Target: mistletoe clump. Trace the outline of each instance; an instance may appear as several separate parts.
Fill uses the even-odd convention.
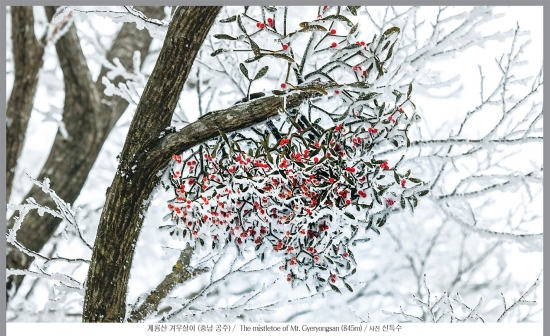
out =
[[[360,30],[342,12],[353,14],[355,7],[320,8],[317,20],[300,23],[301,29],[284,36],[277,31],[276,7],[263,7],[263,20],[254,19],[249,10],[221,22],[237,22],[241,36],[218,35],[226,43],[246,44],[254,56],[244,63],[258,62],[266,56],[274,56],[288,65],[287,80],[273,94],[284,95],[300,90],[317,92],[319,96],[307,100],[301,108],[289,111],[283,110],[278,120],[269,120],[264,132],[254,128],[241,132],[227,135],[221,132],[219,137],[183,154],[174,154],[169,181],[176,197],[168,203],[170,224],[163,226],[173,237],[217,251],[234,244],[239,251],[252,250],[263,259],[267,253],[278,255],[282,261],[281,267],[290,283],[305,282],[308,287],[319,290],[328,285],[337,291],[339,282],[352,289],[345,279],[355,272],[357,263],[351,249],[356,243],[369,240],[365,237],[370,230],[379,233],[391,213],[417,207],[418,198],[427,194],[423,182],[410,176],[412,171],[400,172],[398,168],[402,158],[393,162],[377,156],[377,151],[387,146],[410,146],[407,130],[417,118],[416,112],[409,116],[402,107],[415,105],[410,101],[412,84],[406,94],[395,88],[391,81],[395,74],[388,74],[383,64],[390,58],[400,30],[394,26],[371,42],[353,41]],[[265,52],[259,46],[261,33],[278,36],[276,43],[280,44],[280,51]],[[293,42],[298,34],[310,34],[299,66],[295,60]],[[249,81],[249,92],[253,81],[266,75],[269,67],[264,65],[252,81],[245,65],[240,63],[241,72]],[[249,34],[243,19],[257,30]],[[251,99],[250,91],[242,102]],[[345,29],[346,35],[335,35]],[[212,57],[221,57],[218,50]],[[286,26],[286,8],[283,21]],[[266,10],[273,16],[266,17]],[[264,44],[274,43],[267,39]]]

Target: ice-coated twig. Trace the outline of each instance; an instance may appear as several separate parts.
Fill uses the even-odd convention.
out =
[[[537,302],[535,301],[526,301],[525,298],[529,295],[535,291],[542,281],[538,279],[537,279],[534,284],[529,287],[529,288],[520,298],[507,308],[506,307],[506,303],[504,297],[504,296],[501,292],[501,294],[503,298],[504,306],[505,310],[504,311],[501,315],[496,322],[499,323],[503,322],[504,318],[512,311],[518,307],[523,305],[528,306],[533,306],[537,304]]]

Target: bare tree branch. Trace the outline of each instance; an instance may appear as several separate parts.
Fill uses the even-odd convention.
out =
[[[146,318],[149,315],[157,311],[160,304],[170,293],[178,285],[194,278],[201,274],[208,272],[209,268],[191,269],[189,266],[192,254],[194,249],[188,245],[181,253],[176,263],[173,267],[171,273],[167,275],[159,285],[151,292],[140,306],[132,311],[128,320],[128,322],[139,322]]]
[[[60,198],[69,203],[74,203],[80,192],[105,140],[110,131],[130,103],[118,96],[107,96],[103,94],[104,86],[101,79],[109,70],[106,66],[102,68],[96,83],[93,82],[74,26],[72,26],[66,35],[60,38],[56,46],[64,76],[65,100],[63,118],[71,139],[66,140],[58,131],[49,156],[38,178],[42,181],[47,176],[51,181],[52,187],[57,191]],[[126,23],[122,27],[107,55],[108,61],[118,58],[127,69],[132,69],[132,60],[134,51],[140,51],[143,62],[152,40],[147,30],[138,30],[134,23]],[[42,217],[34,211],[28,215],[18,233],[19,242],[32,251],[40,251],[53,234],[61,222],[60,218],[47,216]],[[15,248],[7,254],[7,264],[9,268],[20,269],[27,269],[33,260]],[[32,197],[37,203],[52,208],[56,207],[54,201],[37,186],[34,186],[24,198]],[[144,13],[153,17],[161,18],[165,15],[162,7],[142,7]],[[6,287],[17,289],[23,280],[22,275],[9,280]],[[50,21],[56,11],[54,7],[47,7],[47,13]],[[116,85],[124,80],[120,75],[111,81]],[[13,227],[14,221],[13,216],[7,224],[7,232]]]

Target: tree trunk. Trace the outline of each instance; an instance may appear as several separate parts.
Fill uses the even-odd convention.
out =
[[[33,102],[38,81],[38,73],[43,63],[43,59],[44,49],[41,44],[36,38],[34,30],[34,24],[33,7],[11,6],[12,34],[12,45],[15,77],[13,86],[7,106],[6,115],[7,122],[6,135],[6,202],[9,202],[16,164],[21,153],[24,142],[27,126],[33,106]]]
[[[93,82],[82,51],[74,25],[57,43],[56,47],[63,72],[66,92],[63,117],[70,139],[66,141],[58,131],[48,158],[38,178],[40,180],[48,177],[51,181],[51,185],[62,199],[71,204],[76,200],[97,157],[105,140],[116,122],[130,103],[118,96],[107,96],[103,94],[104,86],[101,82],[102,77],[110,70],[103,67],[95,84]],[[130,71],[133,67],[133,50],[140,50],[142,62],[147,54],[152,40],[146,29],[138,30],[135,23],[124,23],[107,55],[107,59],[119,58],[124,67]],[[40,217],[37,212],[30,212],[17,234],[18,241],[33,251],[40,251],[52,236],[60,224],[61,219],[48,215]],[[7,267],[15,269],[27,269],[34,259],[11,246],[7,255]],[[40,204],[55,209],[54,201],[38,187],[34,185],[25,198],[32,197]],[[160,19],[164,17],[163,7],[136,7],[149,17]],[[11,276],[7,282],[7,290],[19,288],[24,276]],[[47,7],[47,13],[50,20],[55,12],[55,7]],[[124,80],[120,75],[112,81],[116,85]],[[7,226],[8,232],[13,226],[14,220],[12,216]]]
[[[166,162],[141,160],[158,143],[161,132],[170,126],[172,115],[195,58],[203,42],[221,7],[200,7],[179,7],[175,12],[156,65],[143,93],[131,124],[121,156],[119,167],[109,191],[99,224],[87,280],[83,317],[83,322],[121,322],[125,319],[127,285],[136,243],[149,202],[149,196],[158,182],[157,172],[165,166]]]

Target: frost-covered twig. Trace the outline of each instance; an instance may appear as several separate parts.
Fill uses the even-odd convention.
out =
[[[539,286],[542,281],[538,279],[537,279],[533,285],[516,301],[510,306],[506,308],[506,302],[504,298],[504,295],[501,293],[503,299],[504,305],[504,311],[501,315],[496,322],[502,322],[505,317],[512,311],[518,307],[523,305],[528,306],[533,306],[537,304],[537,302],[535,301],[526,301],[525,298],[529,295],[534,292],[537,287]]]
[[[15,241],[17,232],[21,225],[26,214],[31,210],[37,210],[41,216],[46,212],[55,217],[61,218],[67,221],[73,228],[81,242],[83,242],[85,246],[91,250],[92,246],[85,240],[77,220],[79,209],[73,209],[70,204],[63,201],[49,186],[49,179],[45,178],[43,183],[38,181],[29,176],[33,183],[42,188],[43,192],[48,193],[57,206],[57,210],[53,210],[36,203],[32,198],[27,199],[27,204],[18,205],[12,204],[8,204],[8,209],[19,211],[19,216],[15,222],[14,226],[9,231],[7,241],[11,243]]]
[[[57,11],[52,21],[54,24],[61,21],[67,16],[74,13],[74,15],[84,20],[91,14],[109,18],[115,22],[132,22],[136,23],[137,28],[141,30],[145,28],[150,32],[151,36],[158,38],[162,38],[166,35],[169,23],[167,21],[150,18],[132,6],[123,6],[111,9],[97,8],[98,9],[80,6],[61,6]]]

